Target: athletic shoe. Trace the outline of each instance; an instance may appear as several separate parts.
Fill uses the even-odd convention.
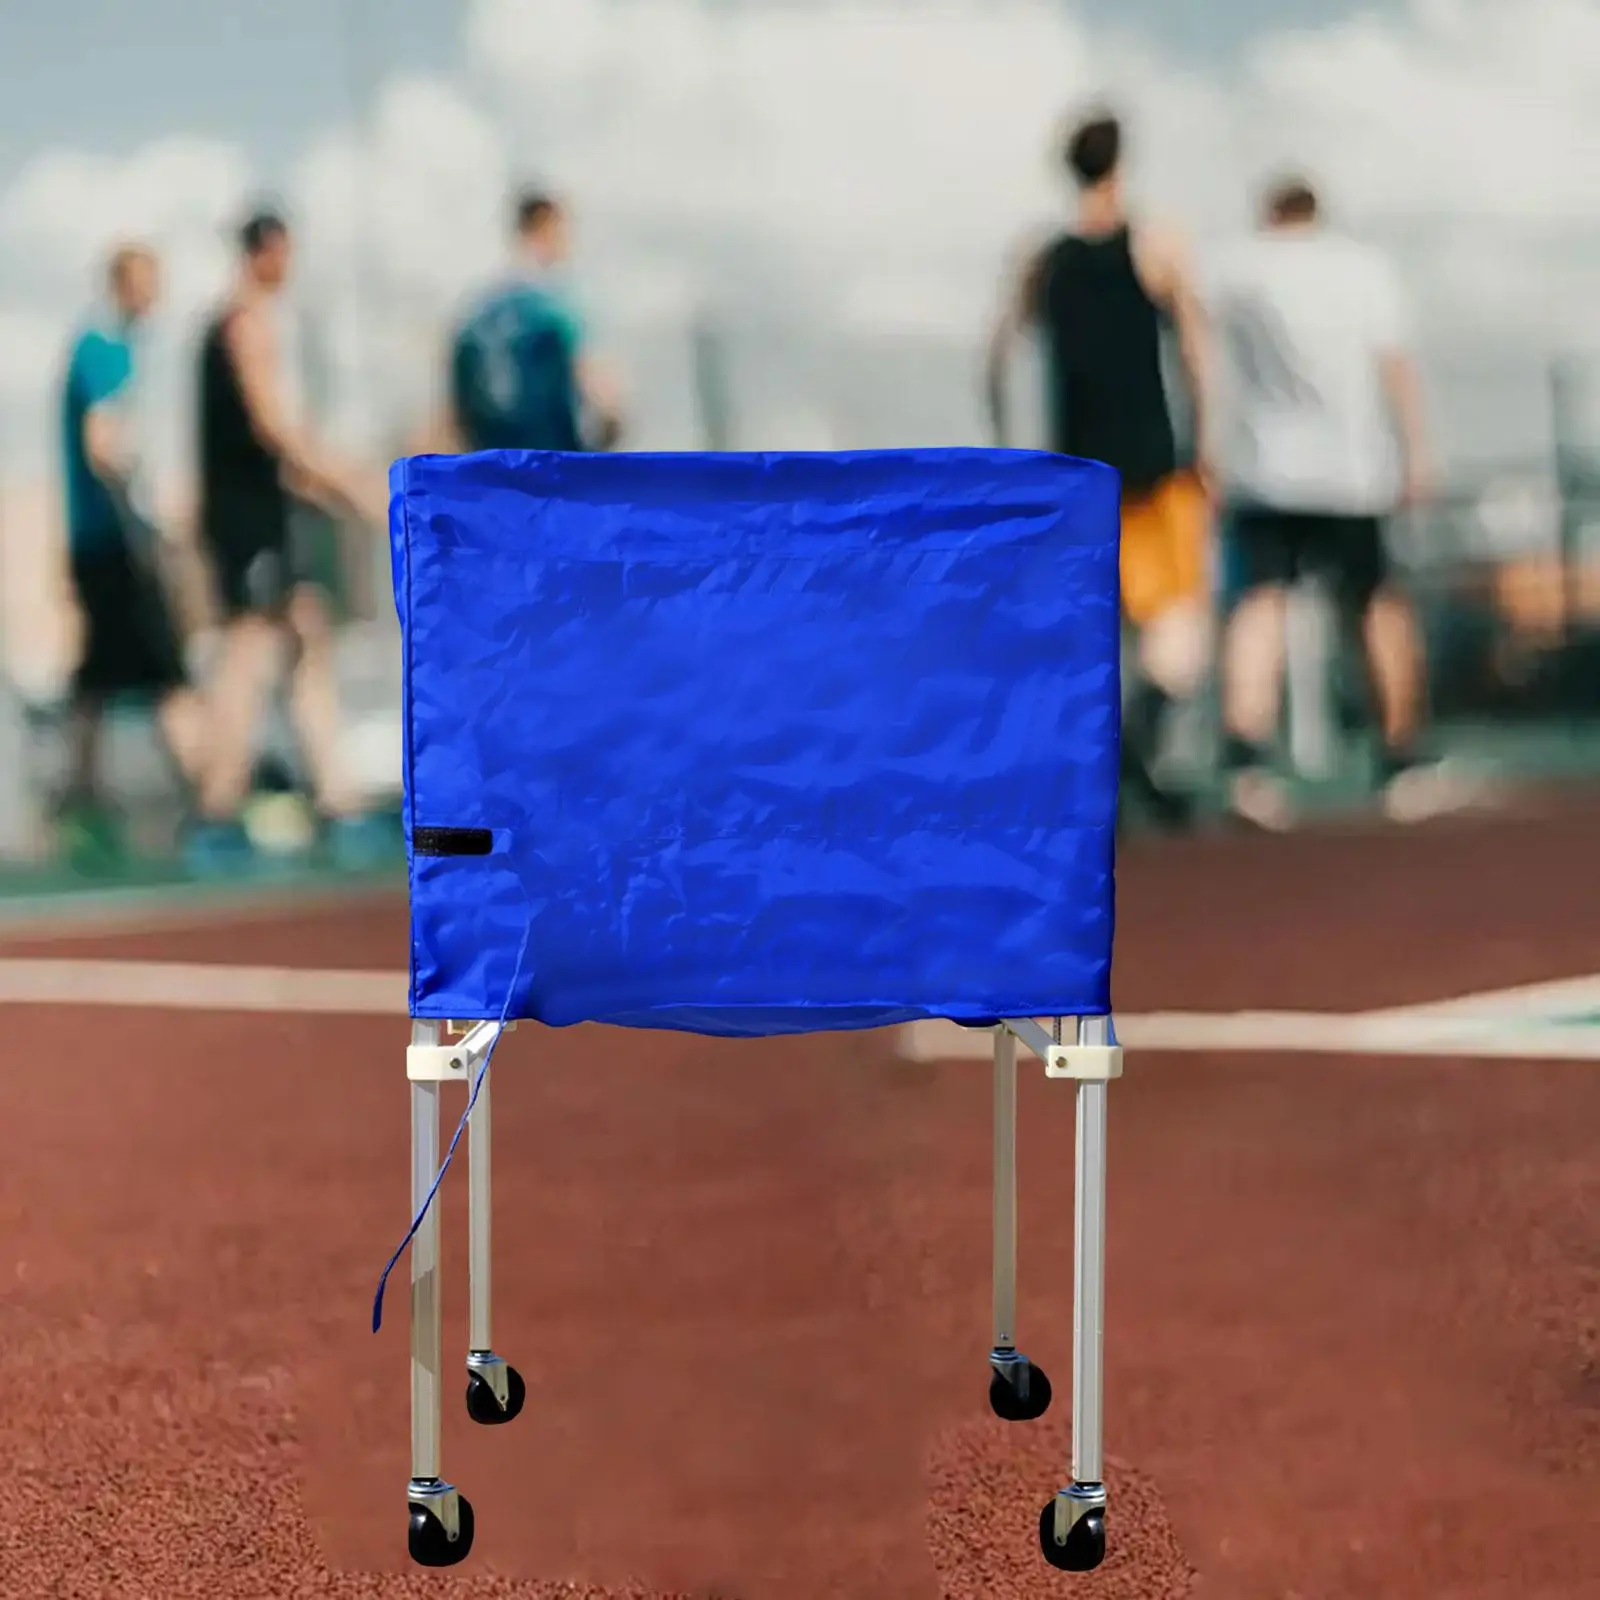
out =
[[[97,801],[73,801],[62,804],[56,825],[56,842],[60,854],[73,871],[96,876],[112,874],[127,863],[128,851],[123,819],[112,809]]]
[[[1385,815],[1393,822],[1409,824],[1469,809],[1485,797],[1487,786],[1483,780],[1450,761],[1441,760],[1404,766],[1389,776],[1382,789],[1380,802]]]
[[[192,876],[204,879],[235,878],[249,874],[255,863],[255,855],[242,823],[235,821],[196,820],[186,829],[182,840],[181,853],[186,868]]]
[[[357,873],[373,871],[396,862],[401,857],[395,835],[382,816],[363,814],[329,819],[326,829],[326,846],[333,864],[338,870]]]
[[[1228,785],[1227,808],[1230,816],[1237,821],[1260,830],[1278,833],[1290,831],[1294,823],[1294,809],[1287,784],[1275,774],[1262,768],[1247,768],[1231,774]]]

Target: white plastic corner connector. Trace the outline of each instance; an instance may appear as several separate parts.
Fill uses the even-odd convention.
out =
[[[1122,1048],[1118,1044],[1060,1043],[1036,1021],[1028,1018],[1003,1022],[1000,1027],[1011,1033],[1044,1063],[1047,1078],[1085,1082],[1108,1082],[1122,1075]]]
[[[433,1045],[410,1044],[407,1049],[407,1076],[409,1081],[441,1083],[467,1080],[492,1047],[502,1030],[499,1022],[482,1022],[468,1026],[463,1036],[453,1042]],[[516,1023],[506,1023],[502,1031],[513,1031]],[[449,1028],[453,1031],[458,1025],[450,1023]]]
[[[1123,1051],[1121,1045],[1061,1045],[1051,1044],[1045,1056],[1045,1073],[1047,1078],[1059,1080],[1075,1080],[1081,1082],[1109,1082],[1123,1075]]]

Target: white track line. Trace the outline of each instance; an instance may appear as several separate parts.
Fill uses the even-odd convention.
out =
[[[407,1014],[408,982],[405,973],[315,970],[150,962],[32,959],[0,959],[0,1005],[98,1006],[258,1013],[376,1015],[402,1018]]]
[[[1548,1010],[1524,1008],[1493,1015],[1419,1007],[1415,1013],[1402,1010],[1351,1015],[1264,1011],[1229,1014],[1171,1013],[1117,1016],[1117,1035],[1126,1048],[1140,1052],[1287,1053],[1581,1060],[1600,1060],[1600,1027],[1565,1022]],[[903,1057],[915,1060],[978,1060],[992,1057],[991,1035],[945,1022],[925,1021],[900,1029],[898,1048]]]
[[[1435,1004],[1350,1015],[1260,1011],[1220,1014],[1170,1012],[1117,1017],[1118,1036],[1129,1049],[1141,1052],[1271,1053],[1457,1057],[1518,1060],[1600,1060],[1600,1026],[1562,1020],[1562,1011],[1578,1012],[1600,997],[1600,977],[1533,986]],[[0,958],[0,1006],[85,1006],[223,1012],[379,1016],[401,1019],[407,1014],[408,979],[402,972],[336,971],[139,961]],[[988,1059],[993,1053],[990,1034],[928,1020],[897,1029],[897,1053],[912,1060]]]
[[[1438,1019],[1496,1023],[1523,1018],[1600,1011],[1600,976],[1593,975],[1552,981],[1465,996],[1427,1004],[1390,1008],[1363,1014],[1371,1019],[1418,1021]]]

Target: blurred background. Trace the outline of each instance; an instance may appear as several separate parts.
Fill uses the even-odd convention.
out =
[[[62,709],[79,647],[62,537],[58,406],[67,354],[118,240],[140,238],[160,251],[166,287],[140,377],[137,432],[166,535],[161,558],[197,673],[206,675],[216,606],[191,528],[195,339],[229,280],[233,227],[261,199],[284,205],[297,231],[296,366],[308,413],[331,446],[376,472],[430,437],[451,323],[465,296],[504,265],[507,199],[521,183],[542,183],[571,203],[581,299],[599,344],[622,373],[632,448],[832,448],[983,443],[982,344],[1017,243],[1065,218],[1070,199],[1052,156],[1063,116],[1090,98],[1111,100],[1131,125],[1133,197],[1187,228],[1203,261],[1249,225],[1261,179],[1290,166],[1312,174],[1339,222],[1392,252],[1416,309],[1442,493],[1394,529],[1394,546],[1426,619],[1431,700],[1445,745],[1516,779],[1557,780],[1600,772],[1600,109],[1600,0],[903,0],[57,0],[0,16],[0,836],[6,883],[40,891],[92,882],[181,882],[174,842],[181,806],[136,703],[115,708],[106,770],[122,845],[90,854],[64,846],[51,817],[64,763]],[[347,747],[373,807],[394,812],[400,780],[399,666],[384,529],[307,522],[337,614]],[[1359,724],[1338,691],[1345,668],[1322,596],[1307,592],[1294,610],[1283,758],[1315,810],[1366,804]],[[280,717],[264,727],[253,835],[277,872],[323,874],[293,813],[298,758]],[[1178,731],[1169,761],[1206,784],[1216,762],[1215,712],[1206,698]]]

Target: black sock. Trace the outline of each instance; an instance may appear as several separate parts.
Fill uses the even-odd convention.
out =
[[[1230,773],[1264,768],[1270,765],[1270,759],[1265,749],[1260,745],[1230,733],[1224,736],[1222,751],[1222,764],[1225,772]]]
[[[1158,686],[1143,680],[1133,689],[1123,713],[1123,741],[1125,747],[1131,746],[1143,763],[1150,763],[1157,754],[1169,707],[1172,703],[1170,696]]]
[[[1412,744],[1408,742],[1394,746],[1386,745],[1381,749],[1378,760],[1380,780],[1386,783],[1417,765],[1419,758]]]

